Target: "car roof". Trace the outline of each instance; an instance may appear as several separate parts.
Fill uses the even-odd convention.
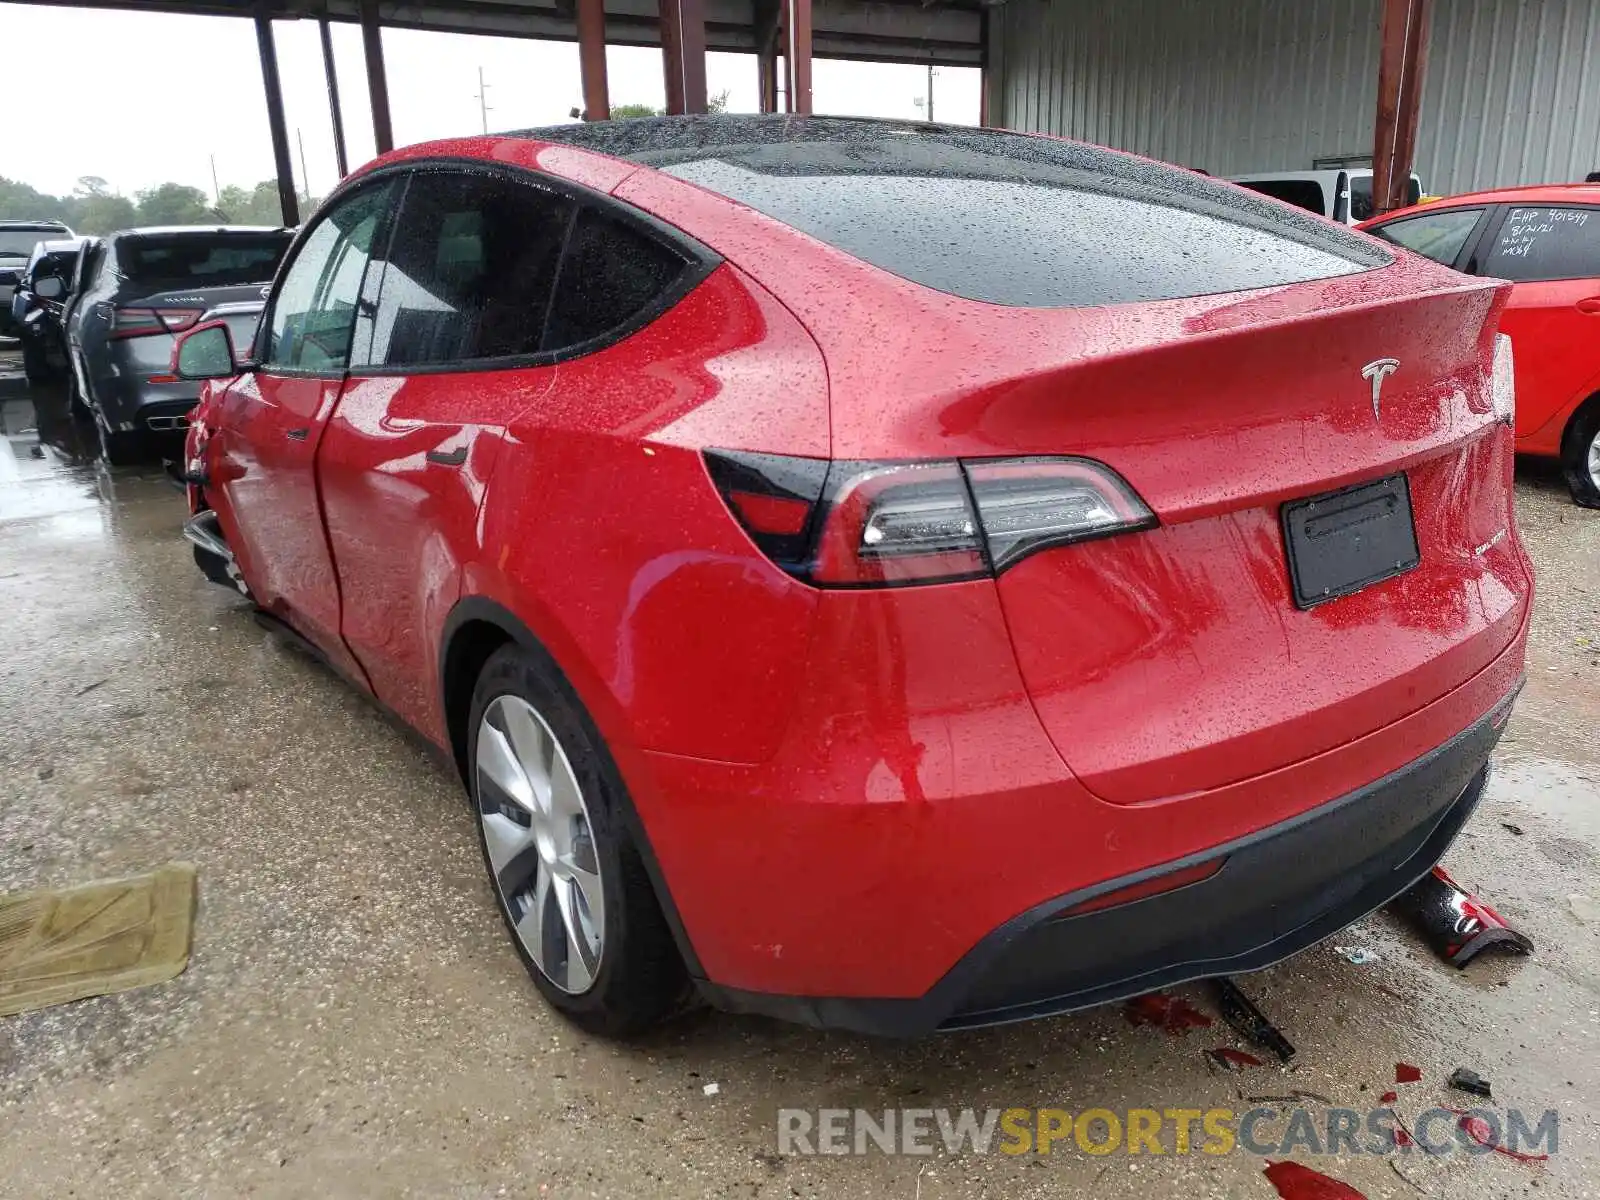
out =
[[[287,227],[219,224],[215,225],[178,225],[141,227],[117,231],[109,236],[116,239],[145,236],[167,236],[189,234],[248,233],[262,234],[267,233],[293,233]]]
[[[43,232],[52,231],[65,231],[69,228],[65,223],[54,220],[35,221],[27,220],[0,220],[0,229],[17,230],[26,232],[37,231]]]
[[[1370,222],[1371,224],[1384,223],[1403,217],[1431,211],[1482,204],[1504,203],[1523,204],[1577,203],[1600,205],[1600,184],[1569,183],[1559,184],[1527,185],[1452,195],[1427,203],[1396,210]]]

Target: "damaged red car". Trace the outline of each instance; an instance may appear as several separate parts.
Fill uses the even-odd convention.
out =
[[[696,992],[715,1006],[899,1036],[1041,1016],[1281,960],[1383,904],[1432,868],[1473,811],[1522,674],[1532,575],[1512,517],[1513,359],[1496,326],[1508,291],[1200,175],[1063,140],[920,124],[769,116],[614,121],[420,145],[385,155],[344,183],[305,226],[274,283],[254,346],[233,347],[223,326],[196,327],[175,350],[178,373],[211,381],[188,436],[189,536],[199,564],[450,756],[470,793],[490,882],[517,951],[548,1002],[586,1028],[617,1034],[649,1025]]]

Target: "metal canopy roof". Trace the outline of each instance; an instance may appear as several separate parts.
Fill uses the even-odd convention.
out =
[[[813,0],[813,55],[825,57],[969,67],[982,66],[982,0]],[[574,0],[379,0],[378,17],[382,26],[440,32],[480,34],[567,41],[578,40]],[[264,11],[275,19],[316,18],[357,22],[359,0],[134,0],[34,0],[41,3],[110,9],[251,18]],[[762,0],[705,0],[705,33],[707,50],[755,53],[757,17],[767,6]],[[605,0],[606,43],[655,47],[661,46],[657,0]]]

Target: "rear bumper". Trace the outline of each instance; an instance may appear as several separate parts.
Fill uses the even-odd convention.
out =
[[[1047,900],[992,930],[923,995],[912,998],[785,996],[701,983],[701,990],[714,1005],[733,1011],[758,1013],[806,1024],[901,1037],[1016,1021],[1102,1004],[1192,979],[1257,970],[1307,948],[1388,902],[1436,865],[1480,800],[1487,779],[1489,757],[1509,715],[1514,693],[1445,744],[1365,787],[1230,842]],[[1183,871],[1186,878],[1204,864],[1221,864],[1195,883],[1083,912],[1097,898],[1141,885],[1158,889],[1162,877]]]

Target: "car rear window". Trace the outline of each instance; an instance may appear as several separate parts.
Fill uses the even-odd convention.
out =
[[[1276,180],[1238,180],[1239,186],[1321,215],[1327,215],[1329,211],[1324,190],[1321,184],[1315,180],[1295,179],[1280,179]]]
[[[116,252],[119,271],[130,282],[146,284],[167,283],[198,287],[235,285],[270,281],[290,242],[289,231],[256,234],[193,234],[149,235],[120,239]]]
[[[667,172],[737,200],[867,262],[920,284],[973,300],[1024,307],[1076,307],[1156,300],[1253,289],[1351,273],[1362,264],[1285,236],[1266,222],[1245,222],[1150,191],[1101,188],[1086,178],[1054,178],[1042,170],[1023,177],[999,164],[970,164],[960,173],[939,162],[893,174],[830,169],[826,162],[807,163],[801,171],[762,148],[664,167]]]
[[[732,198],[896,275],[963,297],[1006,305],[1060,307],[1110,304],[1226,292],[1342,275],[1388,264],[1392,257],[1371,241],[1206,176],[1076,142],[990,130],[850,118],[724,115],[581,123],[526,131],[524,136],[574,144],[646,164]]]
[[[19,257],[27,257],[31,255],[37,243],[63,236],[64,231],[59,228],[51,227],[37,230],[25,229],[21,230],[15,229],[0,230],[0,256]]]

